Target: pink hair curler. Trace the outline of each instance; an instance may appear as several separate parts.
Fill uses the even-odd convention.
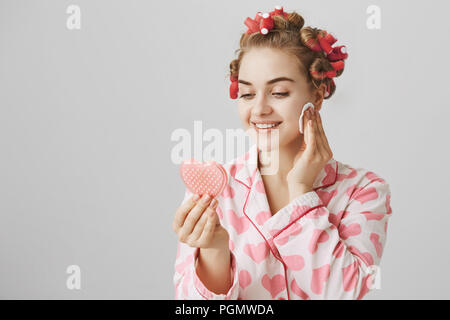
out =
[[[180,167],[180,175],[188,190],[193,193],[202,196],[203,194],[207,194],[214,198],[218,195],[221,194],[228,182],[228,174],[221,164],[214,161],[200,162],[193,159],[183,161]]]
[[[303,107],[299,120],[299,130],[302,135],[303,133],[303,121],[304,113],[310,108],[311,108],[315,109],[315,105],[310,102],[307,102]]]

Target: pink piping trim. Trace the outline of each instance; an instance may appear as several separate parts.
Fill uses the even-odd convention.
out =
[[[252,176],[252,184],[251,186],[247,186],[246,184],[239,180],[235,178],[234,179],[248,188],[246,198],[243,209],[243,213],[255,228],[265,241],[273,255],[278,260],[282,263],[284,269],[286,289],[288,297],[288,300],[290,300],[290,296],[288,288],[289,288],[288,284],[287,275],[287,270],[285,262],[277,257],[277,256],[272,249],[268,241],[261,232],[258,228],[248,216],[245,211],[245,210],[250,192],[252,185],[253,187],[254,179],[257,170],[256,169]],[[335,184],[337,180],[338,174],[338,164],[336,161],[336,172],[334,182],[327,185],[317,187],[312,190],[315,191],[321,188],[327,187]],[[313,208],[308,211],[301,216],[301,217],[308,212],[316,208],[321,207],[326,205],[321,205]],[[297,218],[294,222],[298,220]],[[286,227],[282,229],[284,230]],[[291,225],[292,223],[288,224]]]
[[[277,232],[273,237],[274,238],[276,237],[285,230],[302,217],[311,211],[318,208],[326,206],[323,204],[311,208],[305,212],[295,220],[291,222],[286,226],[282,229]]]
[[[251,188],[247,190],[246,200],[244,204],[243,211],[244,214],[251,223],[262,237],[264,239],[270,250],[276,259],[280,261],[282,264],[284,269],[285,279],[286,289],[288,297],[288,300],[290,300],[290,296],[288,288],[287,274],[286,270],[286,266],[283,260],[279,259],[277,254],[273,251],[268,241],[257,227],[253,222],[248,216],[245,211],[245,210],[250,192]]]

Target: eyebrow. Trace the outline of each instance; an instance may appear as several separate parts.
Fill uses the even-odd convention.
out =
[[[283,81],[287,81],[294,82],[296,81],[292,79],[287,77],[277,77],[279,78],[275,78],[266,82],[267,85],[272,84],[276,82]],[[241,79],[239,79],[238,82],[247,85],[252,85],[252,83]]]

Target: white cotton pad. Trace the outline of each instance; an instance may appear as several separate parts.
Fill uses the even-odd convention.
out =
[[[316,109],[315,108],[315,106],[310,102],[309,102],[304,105],[304,106],[299,119],[299,130],[303,135],[303,117],[305,112],[310,108]]]

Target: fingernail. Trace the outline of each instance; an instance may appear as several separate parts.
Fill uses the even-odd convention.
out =
[[[211,207],[213,210],[216,206],[218,201],[215,199],[213,199],[210,204],[209,207]]]
[[[193,201],[196,201],[201,197],[197,194],[195,194],[193,198]]]
[[[203,202],[206,203],[212,198],[207,194],[204,194],[202,198]]]

